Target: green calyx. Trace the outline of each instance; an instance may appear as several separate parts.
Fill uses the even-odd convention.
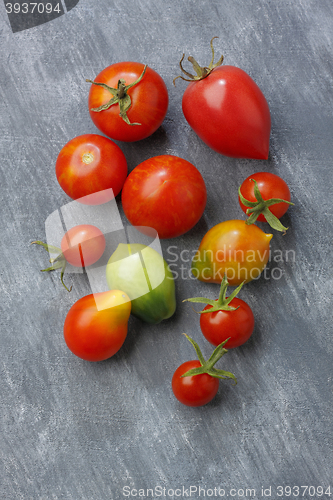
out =
[[[265,201],[262,197],[258,185],[255,179],[249,179],[254,182],[254,194],[257,202],[252,202],[244,198],[241,193],[239,186],[238,193],[239,197],[243,205],[250,208],[246,209],[246,213],[250,217],[244,222],[248,225],[251,225],[256,221],[260,214],[264,216],[266,220],[273,229],[283,232],[286,232],[288,228],[282,225],[279,219],[270,211],[269,207],[275,204],[281,203],[285,203],[289,205],[294,205],[294,203],[282,199],[276,198],[272,198]]]
[[[229,305],[231,301],[235,298],[243,286],[245,281],[240,284],[233,292],[229,297],[226,297],[226,292],[229,284],[226,276],[224,276],[221,283],[220,291],[218,300],[209,299],[200,297],[186,299],[182,302],[204,303],[202,304],[211,305],[212,307],[206,310],[199,311],[199,314],[210,313],[221,311],[233,311],[239,309]]]
[[[216,63],[214,63],[215,55],[213,44],[213,40],[218,37],[216,36],[211,39],[210,44],[211,49],[212,53],[212,58],[210,63],[208,67],[201,67],[192,56],[188,56],[188,61],[191,62],[196,73],[196,76],[188,72],[183,68],[182,63],[184,59],[185,55],[184,53],[179,63],[181,71],[189,78],[187,78],[181,75],[177,76],[173,81],[174,85],[177,78],[181,78],[182,80],[190,82],[194,81],[198,81],[203,79],[207,77],[214,69],[222,64],[224,56],[222,54],[220,58]]]
[[[111,93],[112,97],[108,102],[104,104],[97,108],[91,108],[91,111],[100,112],[108,109],[115,104],[119,104],[120,113],[120,117],[129,125],[142,125],[139,123],[131,123],[127,115],[127,112],[131,106],[131,98],[126,92],[131,88],[139,83],[142,79],[147,69],[147,65],[145,65],[143,71],[138,79],[134,82],[128,85],[126,85],[125,79],[119,79],[116,89],[109,86],[103,83],[99,83],[88,79],[85,81],[95,85],[100,86],[107,90]]]
[[[194,347],[201,365],[200,367],[191,369],[181,376],[183,377],[192,376],[206,373],[211,376],[215,378],[224,379],[232,379],[237,385],[237,380],[234,374],[225,370],[217,369],[214,366],[216,363],[228,350],[223,347],[229,339],[229,338],[217,346],[208,360],[206,362],[199,347],[197,343],[186,334],[184,334]]]
[[[68,289],[63,280],[63,278],[67,262],[60,248],[44,243],[41,241],[34,241],[30,244],[37,244],[43,246],[50,254],[54,253],[59,255],[53,259],[52,257],[49,261],[52,265],[49,267],[40,271],[44,272],[56,270],[61,268],[61,281],[66,290],[69,292],[72,290],[72,286]]]

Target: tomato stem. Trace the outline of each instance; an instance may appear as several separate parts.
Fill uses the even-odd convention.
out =
[[[279,219],[269,210],[269,206],[280,203],[285,203],[290,205],[294,205],[294,203],[281,199],[277,198],[273,198],[266,200],[263,199],[256,180],[254,179],[249,179],[254,182],[254,195],[256,199],[256,202],[252,202],[244,198],[241,193],[239,186],[238,193],[240,200],[244,206],[248,207],[246,213],[250,217],[244,222],[248,225],[251,225],[256,221],[260,214],[264,216],[266,220],[273,229],[280,231],[285,233],[288,228],[282,225]]]
[[[37,244],[42,246],[50,253],[48,254],[54,253],[58,253],[57,257],[53,258],[50,258],[49,262],[53,265],[49,267],[41,270],[41,272],[47,272],[56,270],[61,268],[61,280],[62,284],[69,293],[72,289],[72,286],[68,289],[63,280],[64,273],[66,268],[67,262],[60,248],[44,243],[38,240],[30,243],[33,244]]]
[[[186,78],[181,75],[177,76],[173,81],[174,85],[176,80],[180,78],[185,81],[191,82],[194,81],[198,81],[203,79],[207,77],[214,69],[222,64],[224,58],[222,54],[218,61],[214,65],[215,53],[213,45],[213,40],[218,37],[216,36],[211,39],[210,44],[211,49],[212,53],[212,58],[208,67],[207,66],[201,67],[200,66],[195,59],[191,56],[188,57],[188,60],[192,65],[196,73],[196,76],[190,73],[184,69],[182,64],[185,56],[184,53],[179,63],[181,71],[189,78]]]
[[[182,377],[197,375],[205,373],[215,378],[224,379],[232,379],[237,385],[237,380],[234,374],[225,370],[217,369],[214,367],[217,362],[228,350],[223,347],[228,341],[230,337],[217,346],[208,360],[206,361],[203,356],[199,346],[191,337],[184,333],[185,337],[189,340],[194,347],[201,365],[200,367],[191,369],[182,375]]]
[[[119,104],[120,116],[127,124],[133,126],[142,124],[138,123],[131,123],[127,115],[127,112],[130,108],[132,103],[131,98],[128,94],[128,90],[139,83],[142,79],[147,69],[147,65],[145,65],[143,71],[139,77],[136,81],[132,83],[127,85],[124,79],[119,79],[117,84],[117,88],[112,88],[106,84],[92,81],[93,80],[86,79],[86,81],[95,85],[100,86],[110,92],[112,96],[110,100],[106,103],[102,105],[97,108],[91,108],[91,111],[100,112],[108,109],[115,104]]]
[[[243,286],[245,282],[244,280],[232,293],[229,297],[226,297],[226,292],[229,285],[228,281],[226,276],[223,276],[220,289],[219,297],[217,300],[200,297],[191,298],[183,300],[183,302],[187,302],[200,303],[213,306],[211,308],[197,312],[200,314],[209,313],[220,311],[235,311],[239,306],[235,308],[229,305],[231,301],[235,298]]]

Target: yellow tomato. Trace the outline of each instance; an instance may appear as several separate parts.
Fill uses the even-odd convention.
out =
[[[261,229],[254,225],[248,225],[242,220],[229,220],[218,224],[209,230],[202,240],[192,262],[192,274],[201,281],[217,283],[221,283],[224,275],[227,277],[229,284],[233,286],[238,285],[244,281],[248,282],[258,277],[265,267],[269,259],[270,241],[273,235],[264,233]]]

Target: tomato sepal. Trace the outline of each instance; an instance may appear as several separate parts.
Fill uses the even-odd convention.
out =
[[[185,336],[190,342],[193,346],[197,354],[201,367],[193,368],[189,370],[180,377],[192,376],[206,373],[211,376],[215,378],[222,379],[232,379],[234,382],[233,386],[237,384],[237,380],[234,374],[230,372],[223,370],[215,368],[214,366],[221,357],[229,351],[223,347],[228,342],[229,338],[224,341],[216,347],[209,359],[205,361],[199,346],[191,337],[184,333]]]
[[[272,198],[265,201],[262,196],[256,180],[254,179],[249,179],[254,182],[254,195],[257,201],[252,202],[243,197],[240,190],[241,186],[238,189],[238,193],[240,200],[244,206],[248,207],[246,213],[250,217],[244,222],[248,225],[253,224],[262,213],[266,220],[273,229],[283,232],[286,232],[288,228],[282,225],[280,221],[269,209],[270,206],[280,203],[285,203],[289,205],[295,205],[292,202],[278,198]]]
[[[215,36],[211,39],[210,44],[211,49],[212,53],[212,58],[209,65],[202,68],[193,57],[189,55],[188,60],[192,65],[196,73],[196,76],[190,73],[184,69],[182,63],[184,59],[185,55],[184,53],[179,63],[181,71],[189,78],[186,78],[180,75],[173,79],[173,83],[175,86],[175,81],[179,78],[185,81],[190,82],[195,81],[199,81],[207,77],[214,69],[222,64],[224,57],[222,54],[218,60],[214,65],[215,53],[213,45],[213,40],[220,37]]]
[[[104,83],[95,82],[87,78],[86,81],[95,85],[100,86],[107,90],[112,94],[112,98],[106,103],[102,105],[97,108],[91,108],[91,111],[100,112],[108,109],[115,104],[119,104],[120,113],[119,114],[122,119],[129,125],[133,126],[137,125],[141,125],[141,123],[137,123],[135,122],[131,123],[128,118],[127,113],[131,106],[131,97],[127,93],[128,90],[139,83],[142,79],[145,73],[148,66],[146,64],[141,74],[137,80],[127,85],[124,79],[119,79],[116,89],[111,87]]]
[[[60,276],[61,282],[65,289],[69,292],[72,290],[72,285],[69,289],[64,283],[63,278],[66,268],[67,262],[60,248],[56,247],[52,245],[49,245],[41,241],[37,240],[30,243],[33,244],[37,244],[42,246],[50,253],[58,253],[57,257],[49,259],[49,261],[52,265],[49,267],[41,270],[41,272],[47,272],[56,270],[61,268],[61,274]]]
[[[205,310],[199,311],[194,311],[199,314],[210,313],[220,311],[235,311],[240,307],[234,307],[229,305],[232,300],[237,296],[239,292],[242,288],[245,283],[245,280],[234,290],[230,296],[226,297],[227,289],[229,285],[226,275],[225,274],[221,282],[219,297],[217,300],[200,297],[190,298],[182,301],[185,302],[201,303],[212,306],[211,308]]]

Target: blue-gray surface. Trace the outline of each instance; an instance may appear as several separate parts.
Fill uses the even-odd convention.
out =
[[[277,486],[330,486],[333,494],[332,391],[332,264],[333,52],[333,4],[331,0],[230,0],[127,0],[81,0],[72,11],[48,23],[13,34],[3,5],[1,5],[0,137],[1,159],[1,377],[0,498],[5,500],[48,499],[98,500],[125,498],[126,494],[167,495],[189,495],[218,494],[242,496],[250,495],[262,498],[261,488],[272,486],[272,498],[287,498],[288,493]],[[189,277],[190,262],[185,262],[185,277],[177,280],[178,310],[173,318],[153,327],[131,318],[126,343],[113,359],[95,364],[79,360],[65,347],[62,331],[64,319],[72,303],[91,291],[85,275],[67,275],[74,288],[69,295],[61,286],[58,273],[39,273],[46,263],[44,249],[28,246],[32,240],[45,238],[44,222],[49,214],[70,201],[58,185],[53,168],[61,147],[70,139],[82,133],[98,133],[86,110],[89,86],[84,78],[94,78],[105,66],[124,59],[145,62],[163,76],[171,101],[163,126],[152,137],[138,143],[121,144],[131,169],[150,156],[171,153],[192,161],[203,174],[208,188],[208,203],[203,217],[194,229],[182,237],[163,242],[164,255],[171,263],[170,245],[178,246],[172,252],[196,248],[208,228],[223,220],[245,217],[238,206],[237,187],[250,173],[264,170],[279,174],[289,184],[294,204],[282,221],[290,227],[285,236],[275,233],[272,243],[273,255],[282,255],[282,262],[271,261],[267,275],[247,285],[240,296],[252,306],[256,320],[255,332],[247,344],[228,353],[218,365],[237,374],[238,386],[222,382],[216,400],[199,409],[184,407],[173,397],[170,384],[174,369],[196,353],[181,333],[193,335],[207,357],[212,349],[201,334],[197,315],[181,299],[206,294],[216,296],[219,285],[203,284]],[[179,79],[175,88],[171,80],[179,73],[178,60],[183,52],[194,55],[203,65],[210,60],[209,40],[217,35],[216,51],[224,53],[226,63],[243,68],[257,82],[268,100],[273,121],[268,161],[227,159],[205,146],[186,123],[181,110],[181,96],[186,84]],[[300,491],[308,499],[314,490]],[[122,221],[127,224],[118,200]]]

